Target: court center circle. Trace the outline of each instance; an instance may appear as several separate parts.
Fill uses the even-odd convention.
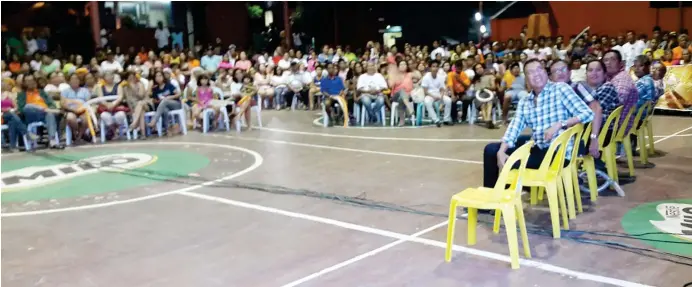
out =
[[[238,151],[252,155],[254,160],[252,165],[238,172],[228,175],[224,177],[179,189],[160,193],[123,200],[115,201],[71,207],[19,212],[10,212],[2,213],[1,217],[9,217],[35,215],[64,212],[91,209],[116,205],[136,202],[155,198],[182,192],[187,192],[235,178],[251,171],[257,168],[263,163],[263,159],[261,155],[255,151],[239,147],[227,145],[210,143],[178,142],[153,142],[149,143],[125,143],[109,144],[108,147],[147,145],[192,145],[205,146],[229,149]],[[102,146],[82,146],[74,149],[85,149],[102,148]]]

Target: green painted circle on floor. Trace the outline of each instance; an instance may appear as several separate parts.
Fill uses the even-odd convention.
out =
[[[692,255],[692,199],[673,199],[669,200],[648,203],[640,205],[628,211],[623,217],[621,221],[624,230],[630,235],[647,234],[636,238],[644,239],[641,241],[655,248],[680,255]]]
[[[2,195],[1,202],[18,202],[76,197],[92,194],[113,192],[152,184],[166,180],[183,176],[206,167],[210,162],[206,156],[185,151],[173,150],[158,150],[138,149],[114,150],[106,148],[87,152],[71,152],[47,155],[36,155],[28,158],[14,159],[3,159],[1,164],[2,170],[1,179]]]

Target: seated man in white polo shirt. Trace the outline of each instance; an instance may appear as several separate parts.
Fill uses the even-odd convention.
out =
[[[369,116],[370,121],[373,121],[377,119],[377,114],[384,105],[385,101],[382,91],[388,87],[384,77],[379,73],[377,73],[377,64],[370,62],[367,66],[367,73],[360,76],[357,83],[357,89],[361,94],[359,98],[360,103],[364,106]],[[375,105],[371,106],[374,101]],[[386,119],[380,119],[383,121]]]
[[[444,104],[444,119],[445,125],[452,125],[451,116],[451,101],[446,84],[446,77],[438,75],[439,65],[439,61],[432,61],[430,64],[430,70],[422,79],[421,85],[424,89],[425,95],[424,103],[428,113],[435,124],[439,127],[442,125],[437,113],[433,107],[433,103],[442,101]]]

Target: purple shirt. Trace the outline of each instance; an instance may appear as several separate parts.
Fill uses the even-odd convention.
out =
[[[623,105],[623,110],[620,117],[619,124],[621,127],[630,109],[636,108],[637,102],[639,98],[637,89],[632,79],[628,73],[623,69],[610,79],[610,81],[615,87],[621,102]],[[627,125],[626,133],[628,132],[632,125],[634,121],[635,115],[633,114],[630,118]]]

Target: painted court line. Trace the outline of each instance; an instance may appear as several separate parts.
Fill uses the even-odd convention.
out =
[[[294,287],[311,280],[344,267],[351,264],[375,255],[389,249],[406,242],[410,241],[410,239],[414,238],[438,228],[446,225],[448,221],[445,221],[428,228],[415,233],[411,235],[388,244],[381,247],[357,256],[345,261],[339,263],[330,267],[326,268],[302,278],[281,286],[284,287]]]
[[[444,249],[447,243],[434,240],[421,238],[394,232],[355,224],[322,217],[293,212],[224,198],[192,192],[185,191],[176,193],[176,194],[229,205],[239,207],[260,211],[326,224],[357,231],[388,237],[406,242],[414,242],[431,246],[435,246]],[[574,277],[578,279],[603,283],[617,286],[630,287],[648,287],[648,285],[582,272],[576,271],[546,263],[528,259],[520,259],[520,265],[525,266],[532,267],[546,271]],[[460,252],[505,262],[509,264],[511,260],[509,256],[482,250],[457,245],[453,245],[453,250]],[[442,252],[439,257],[442,258]]]
[[[150,142],[146,143],[127,143],[111,144],[107,146],[152,145],[194,145],[216,147],[230,149],[248,153],[254,157],[254,162],[251,166],[233,174],[214,180],[176,190],[125,200],[80,206],[63,208],[20,212],[2,213],[0,217],[12,217],[36,215],[74,211],[92,209],[110,206],[132,203],[152,199],[182,192],[192,191],[203,187],[215,184],[232,179],[252,171],[259,167],[263,162],[262,156],[257,152],[244,148],[227,145],[208,143],[180,142]],[[101,147],[103,146],[85,146],[79,148],[86,148]]]
[[[455,139],[433,138],[417,138],[395,137],[379,137],[365,136],[347,135],[337,134],[321,133],[300,131],[296,131],[281,129],[261,127],[257,127],[257,129],[280,133],[295,134],[301,135],[316,136],[325,137],[344,138],[359,139],[378,140],[401,141],[412,141],[435,142],[495,142],[500,140],[498,139]]]
[[[692,137],[692,134],[677,134],[679,135],[675,135],[672,137]],[[664,138],[668,136],[666,136],[654,136],[654,138]]]
[[[466,163],[475,164],[482,164],[481,161],[466,160],[460,159],[447,158],[428,156],[408,154],[365,150],[347,148],[323,145],[300,143],[277,140],[271,140],[258,138],[242,137],[238,137],[226,135],[210,135],[216,137],[224,137],[232,139],[247,140],[273,143],[290,145],[306,147],[326,149],[345,151],[373,154],[395,156],[414,158],[436,160],[445,161]]]

